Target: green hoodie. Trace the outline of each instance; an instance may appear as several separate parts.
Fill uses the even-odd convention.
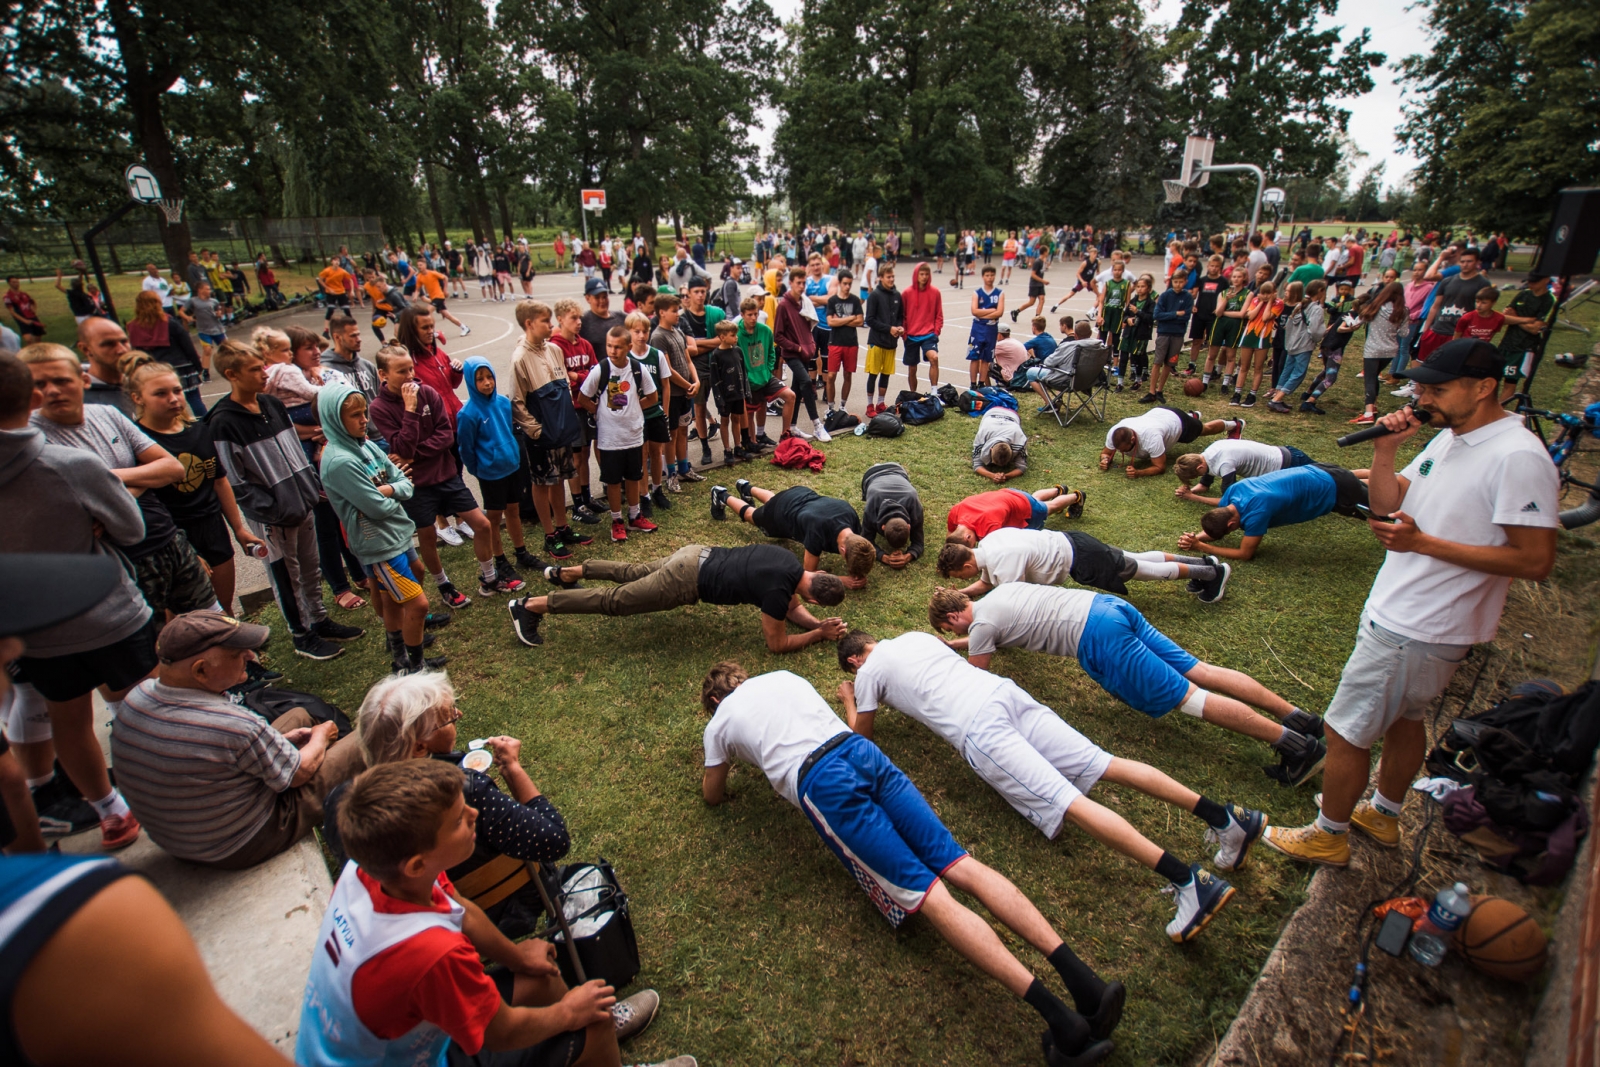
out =
[[[327,442],[323,450],[320,471],[324,488],[344,528],[349,547],[361,563],[369,565],[386,561],[410,551],[416,526],[400,504],[413,496],[413,485],[377,444],[351,437],[344,427],[339,413],[346,398],[360,392],[346,384],[328,384],[318,392],[317,411]],[[395,494],[391,497],[380,493],[378,486],[390,484]]]

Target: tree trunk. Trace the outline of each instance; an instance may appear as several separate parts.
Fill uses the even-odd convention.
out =
[[[181,197],[183,193],[176,170],[174,149],[162,113],[161,98],[177,78],[157,77],[152,73],[138,32],[137,17],[127,0],[109,0],[108,8],[124,69],[124,94],[134,121],[134,143],[144,152],[144,162],[161,184],[163,196],[167,198]],[[169,226],[163,216],[157,223],[171,269],[180,271],[186,267],[192,244],[187,218]]]
[[[926,204],[924,191],[919,183],[913,183],[910,190],[912,214],[911,254],[917,256],[925,255],[924,233]]]
[[[495,192],[497,205],[501,219],[503,234],[506,240],[511,240],[513,236],[513,220],[506,191],[503,186],[497,185]]]
[[[684,231],[681,213],[675,209],[673,213],[674,233],[676,241],[680,242],[684,242]]]
[[[447,239],[445,224],[440,201],[434,179],[433,168],[430,163],[424,163],[423,171],[430,211],[438,236],[441,247]]]

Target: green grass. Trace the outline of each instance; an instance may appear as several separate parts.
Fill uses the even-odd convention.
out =
[[[706,606],[628,619],[555,617],[539,650],[514,643],[501,599],[462,610],[438,639],[464,710],[460,739],[514,733],[534,780],[563,810],[574,837],[573,858],[609,857],[632,899],[644,966],[639,982],[662,992],[666,1010],[629,1059],[693,1052],[703,1064],[1037,1064],[1039,1019],[956,955],[920,920],[894,933],[796,812],[750,767],[731,775],[732,802],[714,810],[702,804],[700,678],[714,660],[737,659],[752,673],[788,668],[808,679],[835,705],[841,674],[829,643],[782,657],[766,651],[753,608]],[[966,848],[1017,883],[1084,958],[1131,989],[1114,1064],[1192,1063],[1226,1029],[1307,883],[1309,872],[1263,850],[1235,879],[1240,895],[1193,945],[1175,948],[1161,932],[1171,910],[1154,875],[1069,827],[1051,843],[1002,802],[943,741],[908,719],[891,715],[877,727],[879,745],[912,778]],[[1206,660],[1245,670],[1290,699],[1320,713],[1333,692],[1381,553],[1363,523],[1332,517],[1271,533],[1255,561],[1239,565],[1222,605],[1202,606],[1176,583],[1135,583],[1129,598],[1161,629]],[[1272,755],[1267,747],[1178,714],[1152,721],[1105,696],[1072,661],[1007,649],[994,665],[1114,754],[1149,762],[1209,796],[1265,809],[1273,820],[1295,826],[1313,816],[1313,787],[1282,791],[1259,772]],[[1034,465],[1022,488],[1064,481],[1091,493],[1080,528],[1120,547],[1174,549],[1178,533],[1196,528],[1201,508],[1172,500],[1173,477],[1134,481],[1093,469],[1105,428],[1087,417],[1065,431],[1023,406]],[[880,459],[904,462],[924,496],[934,549],[945,509],[961,497],[990,487],[967,469],[974,422],[956,413],[890,441],[846,436],[827,447],[827,470],[805,477],[757,463],[737,472],[773,489],[800,483],[856,501],[861,471]],[[297,687],[314,689],[351,711],[388,667],[376,629],[335,662],[315,665],[291,656],[280,618],[268,609],[275,635],[267,658]],[[887,636],[927,626],[926,601],[938,581],[929,558],[903,572],[874,571],[868,590],[850,595],[841,611],[850,624]],[[1300,447],[1319,459],[1363,466],[1371,451],[1338,452],[1331,440],[1362,406],[1355,347],[1325,417],[1276,417],[1255,408],[1248,436]],[[753,527],[709,521],[704,485],[684,492],[654,537],[637,536],[618,549],[599,541],[585,555],[645,560],[694,541],[731,545],[761,542]],[[1180,858],[1211,860],[1198,820],[1124,789],[1102,785],[1093,794]],[[1573,375],[1546,364],[1538,400],[1560,404]],[[448,569],[467,588],[473,566],[467,549],[446,549]],[[1565,538],[1563,560],[1597,555],[1591,541]],[[1048,965],[1002,930],[1024,963],[1046,976]],[[1137,409],[1126,394],[1112,400],[1113,419]],[[1551,351],[1580,347],[1582,337],[1556,337]],[[1213,393],[1201,405],[1210,417],[1226,413]]]

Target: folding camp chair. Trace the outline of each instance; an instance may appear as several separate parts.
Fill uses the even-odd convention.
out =
[[[1111,382],[1109,372],[1113,353],[1101,342],[1092,340],[1077,344],[1077,359],[1070,378],[1060,387],[1045,383],[1046,391],[1051,394],[1049,413],[1054,415],[1059,425],[1065,429],[1086,409],[1099,421],[1105,422]]]

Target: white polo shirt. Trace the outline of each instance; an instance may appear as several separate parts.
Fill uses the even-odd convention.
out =
[[[1509,543],[1503,526],[1557,527],[1560,477],[1538,438],[1523,427],[1519,418],[1509,415],[1460,437],[1449,429],[1437,434],[1401,473],[1410,482],[1401,506],[1423,533],[1463,545],[1500,546]],[[1364,608],[1370,619],[1385,628],[1427,643],[1467,645],[1493,640],[1511,579],[1471,570],[1422,554],[1389,551],[1372,587]]]

